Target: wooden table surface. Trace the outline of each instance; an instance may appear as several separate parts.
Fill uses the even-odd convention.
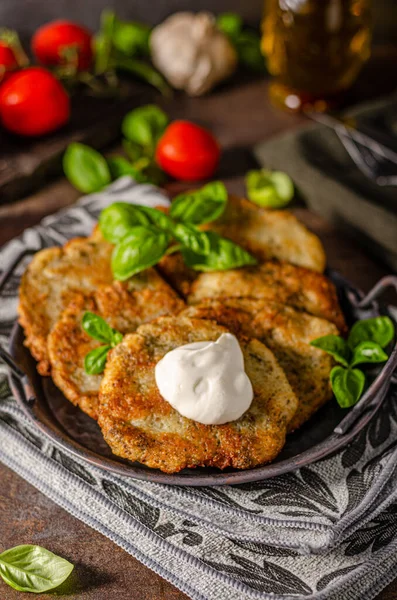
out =
[[[68,559],[76,565],[73,578],[66,587],[57,590],[56,595],[75,600],[181,600],[187,597],[137,561],[109,540],[71,516],[11,471],[0,464],[0,550],[19,544],[30,543],[42,545]],[[237,193],[243,193],[243,174],[253,165],[249,147],[256,142],[301,124],[301,118],[279,112],[270,106],[267,97],[267,82],[261,81],[223,88],[206,98],[194,99],[179,96],[165,106],[172,117],[190,118],[212,129],[222,144],[224,151],[220,174],[230,190]],[[365,250],[341,236],[335,228],[304,208],[298,207],[294,211],[323,240],[330,265],[363,289],[368,290],[386,271],[385,267],[366,254]],[[12,205],[0,207],[0,245],[23,230],[36,223],[46,215],[74,202],[78,195],[64,179],[50,184],[40,192]],[[0,599],[16,600],[22,595],[0,582]],[[397,598],[397,581],[380,595],[378,600],[391,600]],[[174,184],[169,186],[170,193],[174,192],[181,186]],[[44,593],[40,598],[44,600],[52,597]]]

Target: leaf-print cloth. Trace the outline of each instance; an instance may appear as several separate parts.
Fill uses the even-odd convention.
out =
[[[111,474],[89,465],[58,448],[37,430],[23,415],[13,399],[8,385],[6,365],[0,365],[0,460],[75,516],[100,531],[195,600],[293,599],[364,600],[373,598],[397,573],[397,389],[393,388],[376,416],[351,445],[332,457],[298,471],[266,481],[232,487],[208,488],[182,488],[136,481]],[[62,243],[68,238],[89,233],[101,209],[112,201],[122,200],[155,206],[169,201],[154,187],[137,185],[128,178],[121,178],[103,193],[84,197],[74,206],[46,219],[37,227],[28,230],[0,250],[0,270],[6,269],[21,249],[27,247],[36,249]],[[16,318],[17,291],[22,265],[7,283],[0,299],[0,343],[7,347],[10,332]]]

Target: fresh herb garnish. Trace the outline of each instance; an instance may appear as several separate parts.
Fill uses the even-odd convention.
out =
[[[20,545],[7,550],[0,554],[0,575],[4,582],[16,590],[24,592],[43,593],[56,588],[66,580],[72,572],[74,565],[42,547],[34,545]]]
[[[150,183],[161,186],[165,179],[165,174],[156,163],[154,157],[157,143],[169,121],[168,116],[157,105],[146,105],[130,111],[124,118],[122,124],[122,131],[124,136],[123,147],[127,156],[113,155],[106,160],[99,152],[88,146],[78,143],[71,143],[64,154],[63,167],[65,175],[75,188],[84,193],[91,193],[99,191],[105,187],[113,180],[125,175],[129,175],[139,183]]]
[[[245,179],[248,199],[262,207],[279,209],[284,207],[294,198],[294,185],[291,179],[286,173],[279,171],[273,171],[262,169],[258,170],[253,170],[248,172]]]
[[[75,188],[84,193],[92,193],[100,190],[111,182],[111,174],[107,163],[104,157],[98,152],[92,148],[83,144],[74,142],[69,145],[63,157],[63,168],[66,176]]]
[[[346,341],[341,337],[333,335],[321,337],[311,342],[312,346],[324,350],[343,366],[337,366],[332,369],[330,376],[331,386],[339,405],[343,408],[348,408],[357,403],[363,392],[365,385],[365,375],[360,369],[354,368],[357,364],[370,363],[379,363],[384,362],[389,358],[383,349],[394,339],[394,324],[388,316],[381,316],[375,318],[359,321],[354,324]]]
[[[187,266],[200,271],[209,271],[230,269],[257,263],[256,259],[245,250],[230,240],[210,231],[201,231],[197,226],[218,218],[224,210],[227,202],[227,190],[221,182],[213,182],[194,192],[178,196],[172,205],[169,215],[164,214],[161,210],[119,202],[113,204],[102,211],[99,220],[99,226],[104,238],[115,245],[112,258],[112,270],[116,279],[124,280],[159,262],[163,256],[177,250],[169,244],[177,242],[177,249],[181,252]]]
[[[85,357],[84,363],[85,371],[89,374],[99,374],[103,372],[109,350],[113,348],[122,341],[123,335],[115,329],[111,328],[105,320],[97,314],[88,311],[84,313],[82,320],[82,328],[92,338],[105,344],[90,351]]]

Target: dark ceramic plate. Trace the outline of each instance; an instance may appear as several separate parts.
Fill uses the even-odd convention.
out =
[[[232,469],[221,471],[211,468],[186,469],[175,475],[165,474],[158,470],[124,460],[113,455],[104,440],[97,424],[90,418],[69,402],[55,386],[50,378],[43,378],[38,375],[35,362],[23,344],[25,334],[17,323],[13,329],[10,345],[9,363],[13,362],[20,367],[21,373],[14,367],[14,372],[10,372],[10,382],[18,403],[28,418],[57,445],[66,449],[82,459],[114,473],[143,480],[175,485],[208,486],[243,483],[262,480],[294,470],[328,456],[349,443],[374,415],[384,399],[397,363],[397,346],[393,351],[388,361],[357,405],[349,411],[343,410],[332,400],[314,415],[300,430],[288,436],[284,449],[272,464],[243,471]],[[328,273],[337,287],[342,307],[349,325],[359,318],[374,316],[384,312],[374,300],[389,285],[396,287],[397,278],[385,278],[364,298],[360,292],[335,273]]]

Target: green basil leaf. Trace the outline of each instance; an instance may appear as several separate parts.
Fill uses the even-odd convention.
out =
[[[265,72],[265,62],[260,45],[260,38],[258,34],[253,31],[246,30],[239,33],[233,40],[240,64],[255,72]]]
[[[180,242],[184,247],[198,254],[203,255],[209,254],[211,247],[210,239],[207,232],[202,232],[192,225],[188,225],[179,223],[174,226],[173,233],[176,240]]]
[[[237,13],[227,12],[219,15],[216,19],[216,24],[219,30],[226,34],[231,40],[235,40],[241,31],[243,23],[242,18]]]
[[[133,164],[144,156],[144,151],[142,147],[138,144],[126,139],[122,141],[123,148],[128,157]],[[149,164],[149,159],[146,163]]]
[[[111,345],[113,347],[117,346],[123,339],[123,334],[117,331],[113,330]]]
[[[380,345],[375,342],[365,341],[360,343],[355,347],[352,360],[351,365],[352,366],[363,363],[377,363],[384,362],[388,359],[388,355],[384,352]]]
[[[114,46],[117,50],[130,57],[138,55],[145,56],[150,56],[149,41],[151,31],[150,27],[144,24],[133,21],[125,22],[116,20],[112,38]]]
[[[147,178],[145,174],[140,170],[135,167],[125,158],[121,156],[108,157],[107,161],[110,172],[113,179],[117,179],[120,177],[127,175],[132,177],[135,181],[139,183],[143,183],[147,182]]]
[[[122,124],[122,130],[124,137],[128,140],[141,146],[151,148],[153,152],[158,140],[163,133],[168,123],[168,117],[157,105],[147,105],[131,111],[124,118]]]
[[[279,171],[271,171],[262,169],[248,172],[246,179],[247,194],[249,199],[260,206],[271,208],[283,208],[294,198],[294,186],[292,180],[286,173]]]
[[[174,227],[174,223],[172,219],[166,214],[162,211],[154,208],[143,206],[138,206],[139,210],[146,216],[151,224],[156,226],[170,233],[172,232]]]
[[[227,191],[223,183],[219,182],[213,182],[206,185],[199,190],[182,194],[176,197],[172,203],[170,211],[171,217],[184,223],[199,225],[216,220],[224,212],[226,205],[228,196]]]
[[[92,375],[99,374],[103,372],[105,367],[108,353],[111,348],[111,345],[104,345],[90,351],[85,357],[84,362],[84,366],[86,373]]]
[[[120,241],[113,251],[112,260],[112,268],[115,279],[122,281],[158,263],[165,253],[171,239],[170,235],[152,226],[138,226],[131,229],[127,235]]]
[[[339,405],[343,408],[348,408],[357,403],[361,396],[365,385],[365,375],[360,369],[346,369],[337,365],[331,370],[330,378],[332,389]]]
[[[338,362],[347,367],[349,366],[351,352],[345,340],[339,336],[333,335],[328,335],[316,339],[311,342],[310,341],[310,345],[315,347],[321,349],[329,354]]]
[[[114,244],[118,243],[129,232],[131,228],[140,225],[149,225],[151,221],[147,215],[138,206],[122,202],[116,202],[102,210],[99,219],[99,225],[101,233],[106,240]]]
[[[359,321],[354,324],[350,332],[348,339],[349,347],[353,350],[360,342],[367,341],[371,341],[377,343],[383,348],[387,346],[394,338],[394,325],[391,319],[385,315],[373,318]]]
[[[187,248],[182,248],[181,252],[187,266],[199,271],[213,271],[237,268],[248,265],[257,265],[257,260],[245,250],[230,240],[222,237],[213,232],[209,231],[207,234],[210,244],[210,251],[205,255],[194,252]]]
[[[101,342],[107,343],[111,343],[114,338],[114,335],[118,332],[110,327],[104,319],[98,315],[87,310],[82,317],[82,327],[85,332],[92,338]]]
[[[57,587],[65,581],[69,576],[74,568],[73,564],[49,551],[42,547],[34,545],[19,545],[0,554],[0,574],[5,583],[17,590],[24,592],[43,593]]]
[[[65,175],[75,188],[84,193],[92,193],[100,190],[111,182],[111,177],[108,165],[104,157],[98,152],[88,146],[78,143],[71,143],[66,150],[63,159],[63,167]]]

